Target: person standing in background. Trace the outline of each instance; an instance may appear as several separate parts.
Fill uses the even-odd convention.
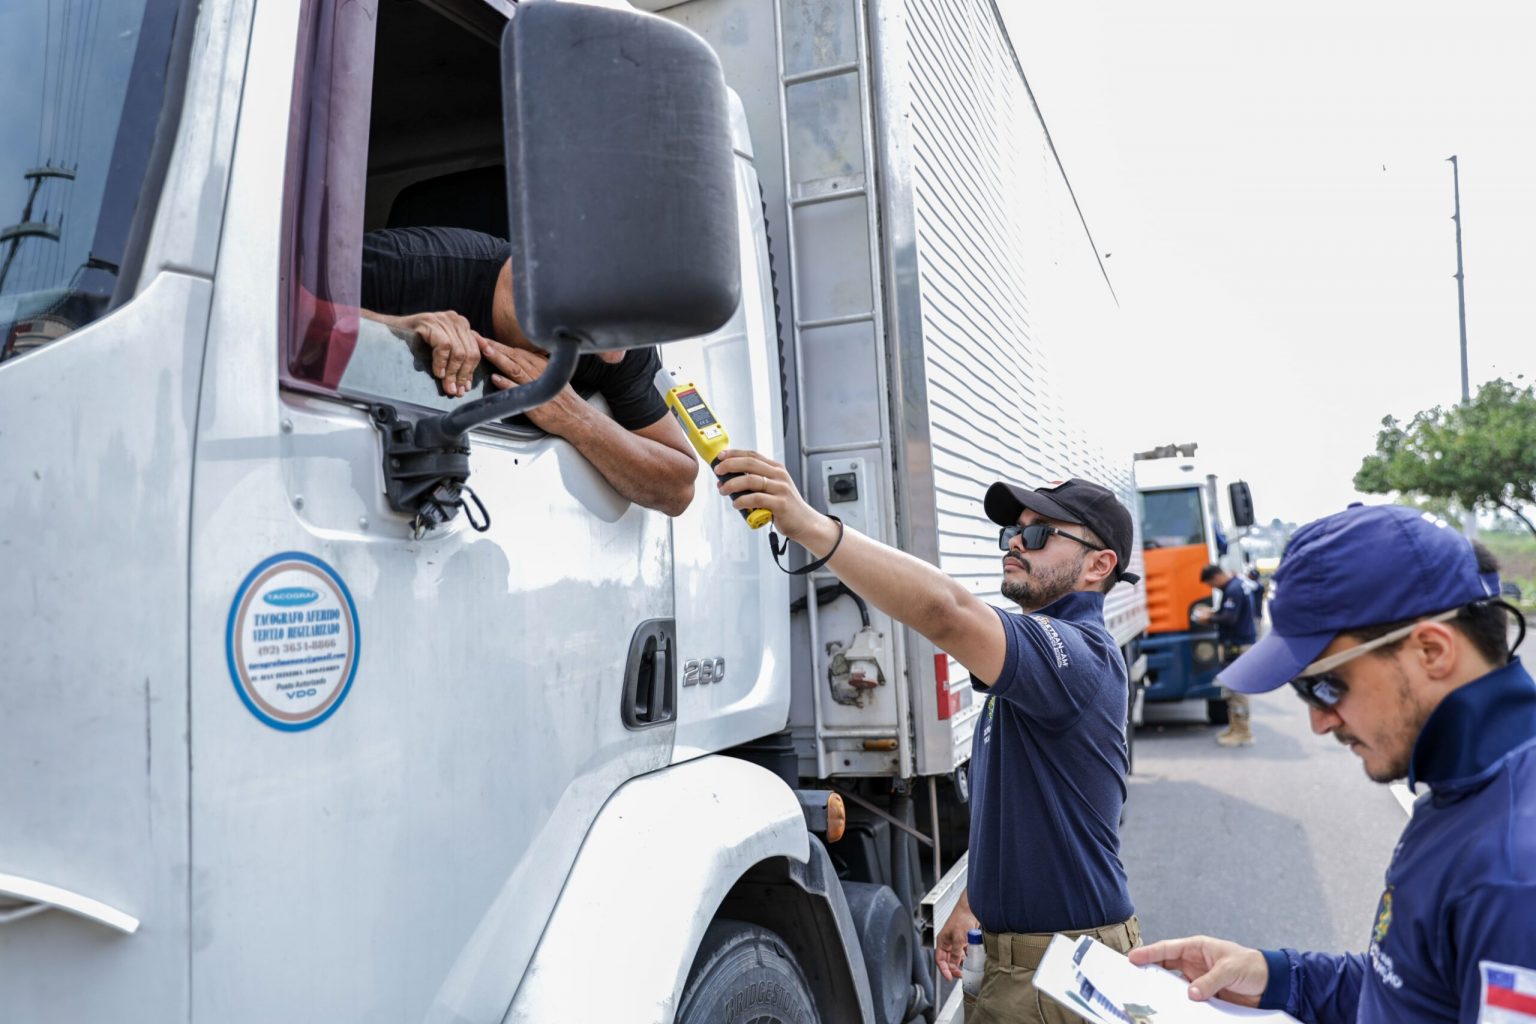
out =
[[[1221,592],[1221,607],[1214,611],[1208,607],[1196,608],[1193,620],[1200,625],[1216,624],[1223,670],[1251,647],[1257,639],[1253,601],[1244,585],[1246,581],[1228,572],[1219,565],[1209,564],[1202,570],[1200,580]],[[1253,741],[1250,720],[1250,705],[1247,695],[1224,688],[1223,694],[1228,710],[1228,728],[1216,736],[1216,742],[1225,747],[1240,747],[1252,745]]]

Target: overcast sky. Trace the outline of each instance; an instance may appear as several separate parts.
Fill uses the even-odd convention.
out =
[[[1356,497],[1350,479],[1373,444],[1381,417],[1458,401],[1460,388],[1451,153],[1460,158],[1471,384],[1536,371],[1536,3],[1300,2],[1280,6],[1168,0],[1155,4],[1085,0],[1054,4],[999,0],[1024,67],[1120,299],[1122,335],[1110,372],[1136,401],[1109,411],[1112,431],[1128,449],[1195,440],[1214,472],[1251,481],[1259,517],[1304,521],[1339,509]]]

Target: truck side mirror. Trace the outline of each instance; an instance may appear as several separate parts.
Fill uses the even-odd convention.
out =
[[[1249,485],[1243,481],[1237,481],[1229,484],[1229,499],[1232,512],[1234,525],[1239,528],[1246,528],[1254,525],[1255,519],[1253,502]]]
[[[714,52],[695,34],[652,15],[587,4],[532,0],[517,7],[502,36],[501,62],[513,300],[519,325],[529,339],[552,355],[539,379],[418,420],[383,402],[370,409],[382,436],[386,495],[392,509],[411,514],[417,537],[453,519],[460,508],[481,510],[470,524],[485,530],[490,517],[466,484],[469,474],[467,431],[481,423],[527,411],[555,397],[572,377],[579,353],[644,346],[710,333],[732,318],[740,300],[734,159],[724,78]]]
[[[513,297],[519,324],[533,343],[553,351],[556,339],[575,337],[581,351],[612,350],[659,343],[714,332],[734,314],[740,299],[736,198],[727,93],[718,58],[693,32],[650,14],[579,3],[529,2],[518,7],[503,33],[501,59]]]

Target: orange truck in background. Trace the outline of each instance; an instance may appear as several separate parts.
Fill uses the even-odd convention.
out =
[[[1216,630],[1192,624],[1193,609],[1213,602],[1214,590],[1199,580],[1201,569],[1211,563],[1223,564],[1234,574],[1244,570],[1237,544],[1233,543],[1229,554],[1215,476],[1204,473],[1195,456],[1196,443],[1164,446],[1134,455],[1150,626],[1142,648],[1147,657],[1148,683],[1142,699],[1152,702],[1206,700],[1208,717],[1213,724],[1225,724],[1227,709],[1215,680],[1220,664]],[[1231,526],[1242,531],[1254,523],[1251,493],[1247,484],[1238,480],[1226,490]]]

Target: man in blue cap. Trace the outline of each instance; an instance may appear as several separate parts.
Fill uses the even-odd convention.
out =
[[[1136,964],[1158,963],[1187,977],[1192,1000],[1216,996],[1249,1006],[1281,1009],[1306,1022],[1441,1022],[1536,1021],[1536,685],[1508,645],[1506,613],[1514,613],[1523,639],[1524,619],[1501,600],[1494,559],[1434,517],[1406,507],[1353,507],[1298,530],[1276,576],[1270,632],[1222,674],[1222,684],[1240,692],[1261,693],[1289,683],[1308,706],[1313,731],[1332,734],[1361,758],[1369,778],[1382,783],[1406,776],[1411,787],[1427,786],[1395,851],[1366,953],[1342,955],[1258,950],[1203,936],[1157,942],[1129,954]]]

